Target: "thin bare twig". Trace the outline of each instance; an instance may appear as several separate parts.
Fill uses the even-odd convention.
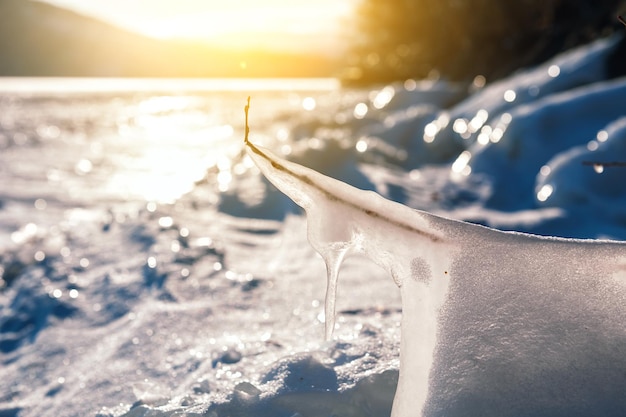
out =
[[[625,27],[626,25],[626,20],[620,15],[616,17],[618,18],[618,19]]]
[[[244,107],[245,115],[245,130],[244,143],[248,145],[249,139],[249,130],[250,132],[248,121],[248,116],[250,105],[250,96],[248,96],[246,106]]]

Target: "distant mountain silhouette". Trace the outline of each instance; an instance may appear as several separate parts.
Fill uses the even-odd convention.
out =
[[[178,41],[161,41],[136,34],[88,17],[45,3],[29,0],[0,0],[0,76],[105,76],[128,77],[267,77],[331,76],[337,66],[332,59],[324,56],[283,52],[243,51],[229,51],[210,47],[206,44]]]

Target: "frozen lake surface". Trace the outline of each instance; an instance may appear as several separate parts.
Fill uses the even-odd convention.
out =
[[[0,80],[0,402],[0,416],[158,416],[162,415],[253,416],[389,416],[398,377],[402,308],[399,289],[383,269],[362,257],[349,258],[342,266],[333,339],[324,341],[325,263],[308,243],[303,211],[266,181],[244,150],[243,105],[251,94],[250,139],[287,159],[419,210],[500,229],[563,237],[625,240],[626,236],[626,141],[625,78],[606,80],[603,61],[617,40],[611,38],[564,54],[539,67],[491,84],[453,85],[440,81],[408,82],[369,90],[345,90],[331,80],[274,80],[268,83],[236,80]],[[616,339],[626,340],[624,326],[616,329]],[[485,390],[498,384],[488,380]]]

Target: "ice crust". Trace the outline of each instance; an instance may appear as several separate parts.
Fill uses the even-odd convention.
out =
[[[283,159],[263,148],[248,143],[248,153],[269,180],[307,212],[309,242],[326,260],[328,275],[326,337],[330,337],[334,323],[334,308],[338,271],[345,256],[354,253],[363,253],[388,272],[399,287],[402,295],[402,335],[400,353],[400,374],[392,412],[393,417],[424,416],[614,416],[623,415],[626,405],[626,244],[617,242],[550,238],[496,230],[436,216],[386,200],[372,192],[360,190]]]

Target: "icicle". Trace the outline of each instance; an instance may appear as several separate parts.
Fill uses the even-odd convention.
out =
[[[327,286],[325,300],[325,338],[327,341],[331,339],[334,330],[336,317],[336,301],[338,277],[339,271],[347,250],[341,250],[331,251],[333,250],[327,252],[326,256],[323,256],[326,265],[327,277]]]

